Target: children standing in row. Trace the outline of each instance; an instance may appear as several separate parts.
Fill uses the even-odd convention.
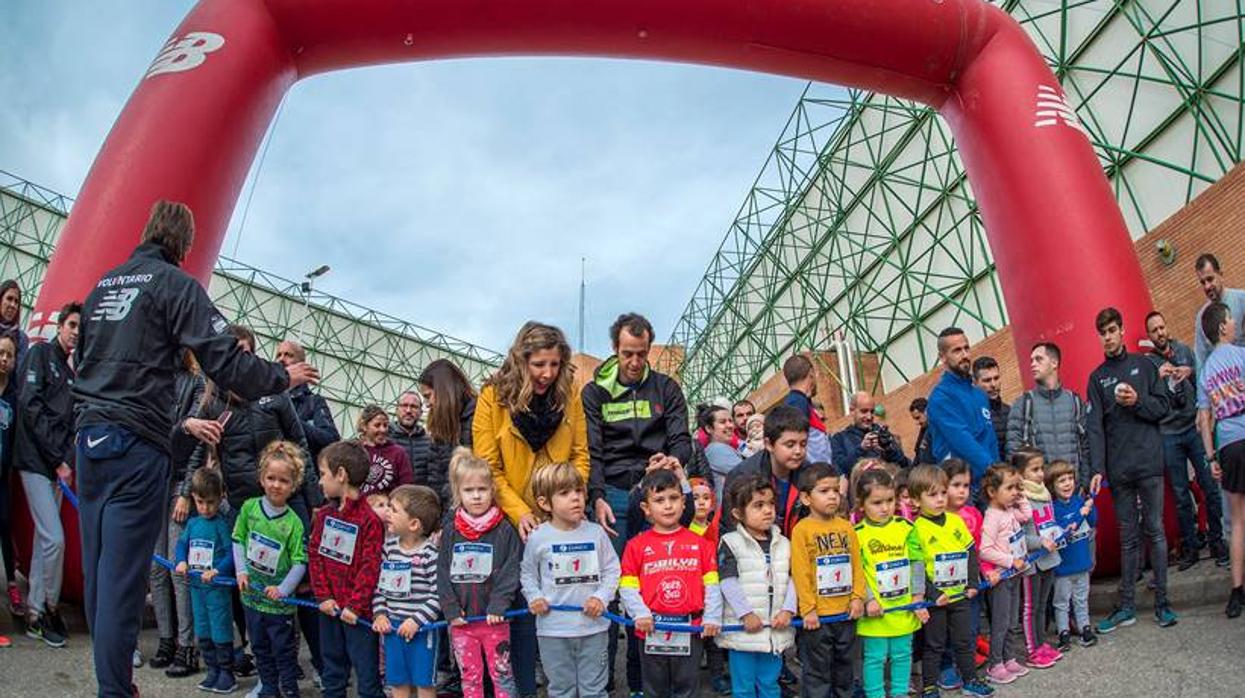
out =
[[[443,532],[438,563],[438,586],[442,611],[449,624],[451,645],[461,671],[464,698],[481,698],[484,694],[483,677],[485,665],[492,681],[495,698],[508,698],[517,692],[510,657],[510,630],[504,619],[519,587],[519,571],[522,549],[518,534],[495,504],[495,487],[490,465],[464,448],[458,448],[452,456],[449,475],[454,501],[453,527]],[[467,617],[487,617],[484,621],[467,622]]]
[[[602,698],[606,697],[608,634],[611,623],[601,616],[617,591],[620,577],[620,563],[607,534],[600,525],[585,520],[586,485],[577,469],[567,462],[539,468],[532,476],[531,489],[537,506],[549,518],[530,534],[523,555],[520,578],[523,594],[536,618],[537,636],[550,698]],[[583,607],[583,613],[551,612],[551,606]]]
[[[1060,547],[1060,563],[1054,569],[1054,605],[1059,649],[1065,652],[1072,645],[1069,624],[1070,607],[1075,616],[1081,646],[1090,647],[1098,642],[1089,622],[1089,577],[1093,564],[1091,546],[1097,521],[1096,509],[1092,498],[1081,495],[1077,490],[1076,468],[1066,461],[1058,460],[1051,463],[1047,469],[1046,482],[1054,497],[1053,505],[1056,522],[1064,537]]]
[[[215,576],[232,577],[235,568],[232,547],[232,533],[228,521],[218,512],[224,495],[222,479],[218,470],[203,468],[195,471],[191,481],[191,492],[198,516],[188,519],[176,546],[176,573],[184,576],[193,571],[199,573],[191,578],[189,586],[195,634],[208,672],[198,686],[201,691],[229,693],[236,689],[237,683],[233,673],[232,616],[230,587],[211,584]]]

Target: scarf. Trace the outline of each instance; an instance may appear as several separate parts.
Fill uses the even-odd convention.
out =
[[[520,434],[534,453],[540,451],[553,436],[563,421],[563,411],[553,409],[551,402],[551,391],[547,391],[544,395],[533,394],[526,411],[516,411],[511,414],[511,421]]]
[[[486,533],[499,524],[502,518],[502,511],[495,505],[479,517],[470,515],[461,506],[456,510],[454,520],[455,530],[469,541],[476,541],[483,537]]]
[[[1051,495],[1047,488],[1042,483],[1036,483],[1026,480],[1022,480],[1022,486],[1025,496],[1031,500],[1043,502],[1047,502],[1051,501]]]

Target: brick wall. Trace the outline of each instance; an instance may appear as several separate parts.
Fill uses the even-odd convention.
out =
[[[1219,258],[1228,287],[1245,287],[1245,164],[1239,164],[1215,184],[1136,242],[1135,247],[1150,288],[1155,307],[1167,317],[1169,331],[1180,341],[1191,344],[1195,313],[1205,300],[1191,266],[1201,252],[1212,252]],[[907,412],[907,406],[915,397],[928,395],[942,372],[936,369],[878,399],[886,411],[888,424],[910,450],[917,431]],[[973,356],[991,355],[998,360],[1003,378],[1003,398],[1011,403],[1024,389],[1010,328],[1004,328],[984,339],[973,338]],[[1165,238],[1176,247],[1176,260],[1170,267],[1162,263],[1156,250],[1157,242]],[[774,389],[772,378],[753,394],[768,398]],[[846,426],[847,418],[841,416],[828,423],[833,432]],[[838,403],[836,391],[823,399],[828,403]],[[1143,318],[1125,318],[1126,322],[1141,322]],[[828,366],[837,366],[830,352]],[[759,410],[765,400],[757,400]],[[1075,386],[1080,393],[1084,386]]]

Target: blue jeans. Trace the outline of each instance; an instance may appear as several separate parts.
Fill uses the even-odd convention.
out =
[[[291,698],[299,695],[298,680],[298,648],[294,632],[295,614],[268,614],[249,607],[245,609],[248,631],[256,665],[263,688],[263,696],[281,696]],[[373,635],[373,646],[377,642]]]
[[[630,539],[632,532],[629,531],[626,514],[630,503],[629,490],[605,485],[605,499],[609,504],[615,516],[614,530],[619,534],[611,540],[617,556],[621,559],[626,544]],[[642,690],[639,643],[633,632],[627,632],[626,667],[629,692],[637,692]],[[611,623],[608,646],[609,668],[609,677],[613,678],[619,631],[617,624]]]
[[[782,667],[782,656],[767,652],[753,652],[730,650],[728,660],[731,677],[732,695],[736,697],[778,698],[781,693],[778,680]]]
[[[217,644],[228,644],[233,643],[231,590],[227,587],[205,585],[200,582],[191,582],[190,593],[194,631],[199,640],[207,640]]]
[[[76,460],[80,502],[79,519],[83,563],[85,612],[91,635],[99,697],[132,697],[132,658],[140,628],[150,563],[149,551],[153,550],[167,512],[167,486],[170,476],[170,458],[165,452],[121,427],[113,425],[89,425],[76,434]]]
[[[349,625],[337,619],[322,614],[319,619],[321,650],[323,665],[322,676],[324,698],[346,698],[350,671],[353,666],[357,680],[358,696],[362,698],[383,698],[379,672],[379,642],[376,635],[363,625],[369,621],[359,618],[359,625]]]
[[[1210,468],[1205,462],[1205,451],[1197,427],[1192,427],[1180,434],[1163,434],[1165,464],[1175,496],[1182,551],[1186,554],[1197,549],[1197,519],[1188,474],[1188,463],[1192,463],[1197,483],[1203,493],[1209,533],[1208,538],[1209,543],[1222,543],[1224,539],[1222,499],[1218,483],[1214,480]]]

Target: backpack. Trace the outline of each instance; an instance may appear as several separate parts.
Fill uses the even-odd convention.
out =
[[[1033,398],[1032,391],[1027,391],[1022,395],[1023,404],[1022,409],[1023,429],[1021,441],[1021,447],[1037,448],[1031,437],[1033,433],[1032,406]],[[1082,417],[1082,400],[1074,392],[1068,391],[1074,397],[1074,421],[1079,439],[1085,439],[1086,433]]]

